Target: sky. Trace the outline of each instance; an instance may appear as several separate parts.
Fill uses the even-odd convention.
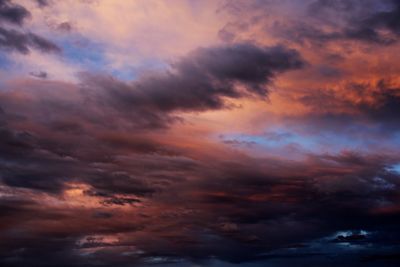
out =
[[[0,0],[0,267],[134,267],[139,266],[182,267],[390,266],[400,265],[400,1],[394,0]]]

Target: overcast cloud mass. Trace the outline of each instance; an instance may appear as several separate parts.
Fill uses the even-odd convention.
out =
[[[345,266],[400,266],[400,2],[396,0],[137,0],[0,0],[0,267],[125,267],[148,266],[174,267]]]

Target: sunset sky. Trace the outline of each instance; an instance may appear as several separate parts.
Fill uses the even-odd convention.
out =
[[[400,266],[400,0],[0,0],[0,267],[185,267]]]

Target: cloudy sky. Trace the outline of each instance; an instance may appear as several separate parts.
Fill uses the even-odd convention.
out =
[[[0,0],[0,265],[6,267],[134,267],[138,266],[185,267],[400,266],[400,1],[393,0]]]

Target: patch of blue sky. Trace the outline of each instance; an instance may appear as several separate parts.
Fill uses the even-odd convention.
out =
[[[380,126],[376,125],[355,124],[334,131],[331,129],[323,129],[323,128],[311,131],[308,130],[307,125],[295,125],[292,127],[287,127],[287,131],[292,133],[294,139],[299,139],[298,143],[301,145],[307,145],[307,143],[313,143],[314,147],[325,152],[338,152],[344,150],[349,150],[368,151],[377,147],[377,146],[382,147],[392,148],[400,145],[400,133],[393,135],[385,135]],[[301,138],[296,138],[298,136]]]
[[[356,148],[362,146],[362,141],[358,140],[354,140],[344,135],[339,135],[327,132],[317,133],[312,134],[308,133],[295,132],[290,129],[274,128],[275,129],[270,129],[264,133],[258,135],[236,134],[226,135],[225,138],[244,142],[251,142],[262,146],[276,148],[295,144],[309,151],[318,151],[325,148],[325,149],[330,150],[339,151],[345,148]]]
[[[130,81],[136,78],[136,74],[134,70],[130,68],[126,67],[124,68],[117,68],[119,69],[108,68],[105,72],[121,80],[126,81]]]
[[[354,138],[350,135],[341,134],[337,134],[331,132],[327,133],[324,133],[311,137],[316,139],[321,148],[329,150],[329,152],[338,152],[342,150],[363,150],[366,148],[365,144],[365,140],[361,139]]]
[[[396,132],[396,133],[393,138],[392,143],[393,141],[393,145],[400,146],[400,132]]]
[[[297,145],[301,146],[304,150],[312,151],[316,149],[318,145],[313,138],[308,137],[299,135],[281,130],[271,131],[267,133],[258,135],[240,134],[228,134],[223,136],[223,140],[233,140],[239,143],[248,144],[255,144],[259,148],[263,148],[267,149],[271,148],[276,149],[282,148],[291,145]]]
[[[1,76],[0,83],[0,90],[5,90],[8,88],[4,85],[6,85],[8,81],[13,79],[19,76],[21,69],[20,71],[21,66],[13,61],[10,55],[10,53],[0,51],[0,78]]]
[[[110,73],[114,76],[126,81],[130,81],[136,79],[142,73],[150,71],[159,71],[168,68],[168,64],[158,59],[145,59],[138,63],[137,63],[133,66],[127,66],[125,65],[119,68],[109,70]]]
[[[400,162],[396,164],[394,164],[392,165],[387,168],[388,170],[397,174],[400,175]]]
[[[382,131],[381,126],[373,125],[357,125],[348,128],[347,131],[342,131],[338,130],[337,132],[329,131],[321,131],[315,135],[319,142],[326,147],[330,148],[334,150],[339,151],[345,149],[362,151],[366,152],[374,150],[378,147],[381,149],[394,150],[392,149],[400,148],[400,133],[388,134]]]
[[[10,69],[14,68],[14,66],[15,64],[11,61],[7,55],[7,53],[1,52],[0,53],[0,70],[2,79],[0,79],[0,89],[2,89],[5,84],[6,80],[3,76],[4,76],[3,73],[9,72]],[[5,76],[9,77],[9,73]]]
[[[343,150],[347,150],[368,151],[374,144],[369,137],[363,136],[357,137],[348,132],[342,132],[322,131],[310,133],[306,131],[302,131],[298,129],[291,128],[275,127],[263,133],[257,134],[244,134],[238,133],[226,134],[221,138],[224,140],[236,141],[239,145],[241,144],[245,145],[250,144],[257,145],[258,148],[265,149],[278,149],[294,145],[305,151],[313,153],[337,153]],[[392,139],[386,140],[387,146],[392,145],[393,141]]]
[[[304,149],[307,150],[312,151],[316,149],[317,149],[318,144],[315,139],[309,136],[302,135],[295,133],[290,133],[285,131],[281,131],[279,130],[276,132],[280,135],[277,136],[282,136],[282,138],[272,138],[266,135],[263,135],[263,143],[271,147],[280,147],[284,146],[293,145],[293,144],[298,145]]]
[[[106,48],[103,44],[94,42],[80,37],[73,40],[66,40],[60,43],[63,49],[63,55],[66,60],[72,63],[80,66],[85,70],[91,72],[100,72],[109,74],[122,80],[129,81],[136,79],[141,72],[151,70],[161,70],[167,68],[168,65],[163,61],[154,58],[144,59],[131,65],[125,64],[114,64],[109,57],[108,59]]]
[[[83,68],[89,71],[102,71],[106,70],[108,63],[104,55],[104,48],[101,44],[97,43],[84,39],[78,39],[73,40],[69,40],[61,42],[60,44],[63,50],[63,57],[71,63],[83,66]]]
[[[6,52],[0,52],[0,69],[8,70],[13,64],[13,62],[8,58],[10,57],[8,57]]]

